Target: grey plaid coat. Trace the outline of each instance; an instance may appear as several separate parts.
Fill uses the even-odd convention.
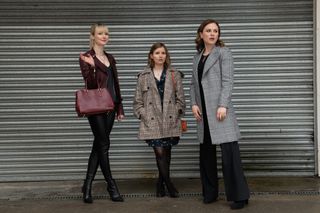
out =
[[[202,85],[204,94],[210,132],[211,138],[213,144],[219,144],[228,142],[237,141],[240,137],[240,133],[231,99],[233,83],[233,73],[234,71],[232,53],[228,48],[224,47],[215,46],[206,61],[203,72],[202,81]],[[193,72],[190,90],[191,101],[191,105],[198,105],[202,112],[200,92],[198,78],[198,64],[202,54],[202,52],[194,56],[193,65]],[[216,117],[216,113],[219,106],[227,107],[227,117],[222,121],[218,121]],[[203,142],[204,129],[202,121],[198,123],[198,138],[201,144]]]
[[[179,71],[175,71],[171,68],[167,70],[163,101],[163,108],[162,110],[160,97],[156,83],[151,68],[146,68],[143,72],[139,73],[133,105],[134,114],[140,121],[140,126],[138,138],[142,140],[151,139],[157,139],[167,137],[181,136],[180,117],[184,114],[185,108],[185,101],[182,83],[183,74]],[[175,88],[173,87],[172,72],[174,72]]]

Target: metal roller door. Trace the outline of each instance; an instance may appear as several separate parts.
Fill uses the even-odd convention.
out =
[[[116,178],[152,177],[157,175],[153,151],[142,141],[137,141],[138,122],[132,115],[132,105],[137,73],[143,69],[146,64],[148,51],[152,43],[159,41],[165,42],[170,51],[174,66],[185,73],[184,83],[187,102],[189,104],[189,86],[191,77],[192,59],[195,53],[194,40],[198,25],[206,18],[213,18],[219,21],[222,27],[222,38],[232,50],[235,62],[235,79],[233,100],[237,113],[242,135],[240,142],[242,159],[245,171],[248,176],[282,175],[295,176],[313,176],[315,172],[313,79],[313,1],[284,0],[280,1],[271,0],[195,1],[162,1],[132,0],[101,1],[67,0],[59,1],[1,0],[0,8],[0,181],[59,180],[83,179],[92,143],[92,136],[87,120],[83,118],[77,118],[74,109],[74,91],[83,86],[78,63],[78,54],[88,49],[89,26],[97,20],[106,23],[109,27],[111,36],[107,51],[113,54],[117,60],[126,116],[126,120],[120,123],[116,122],[112,133],[110,154],[112,170]],[[198,177],[198,143],[196,139],[195,124],[189,105],[186,116],[189,126],[189,132],[184,134],[179,145],[173,148],[172,175],[178,177]]]

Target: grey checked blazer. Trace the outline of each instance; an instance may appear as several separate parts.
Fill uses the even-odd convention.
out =
[[[240,133],[233,106],[231,101],[233,82],[233,74],[234,70],[232,54],[230,50],[226,47],[215,46],[207,59],[204,67],[202,79],[202,84],[205,100],[207,115],[211,138],[213,144],[219,144],[228,142],[237,141],[240,137]],[[191,85],[190,89],[191,105],[198,105],[202,112],[201,99],[198,78],[198,64],[202,54],[202,52],[195,55],[193,62],[193,69]],[[218,106],[223,106],[227,108],[227,117],[222,121],[217,121],[216,114]],[[203,143],[203,138],[204,132],[203,121],[198,122],[198,138],[200,143]]]

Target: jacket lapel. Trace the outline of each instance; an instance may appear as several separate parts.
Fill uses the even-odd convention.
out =
[[[154,76],[150,68],[150,73],[148,75],[148,82],[147,82],[150,88],[149,88],[151,91],[153,99],[153,105],[157,114],[160,115],[162,114],[162,110],[160,97],[157,86],[155,81]],[[162,117],[161,115],[160,117]]]
[[[171,96],[175,94],[175,90],[173,85],[172,72],[174,75],[174,71],[170,68],[166,70],[166,76],[164,92],[163,102],[165,103],[166,101],[171,99]],[[163,114],[166,114],[167,112],[167,108],[165,107],[169,105],[164,104],[163,107]]]
[[[204,68],[202,77],[206,76],[205,75],[216,62],[219,58],[220,54],[220,47],[216,46],[214,48],[209,55],[206,61]]]

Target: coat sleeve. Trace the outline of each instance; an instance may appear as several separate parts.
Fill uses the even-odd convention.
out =
[[[197,77],[193,74],[195,73],[194,71],[194,67],[196,62],[194,61],[196,61],[194,57],[193,62],[193,68],[191,80],[190,89],[190,96],[191,108],[193,105],[197,105],[196,98],[196,89],[195,91],[196,84],[195,77]]]
[[[142,119],[142,117],[144,113],[145,110],[144,105],[143,95],[142,88],[142,82],[143,78],[140,74],[138,77],[135,93],[133,104],[133,112],[135,116],[139,119]]]
[[[220,70],[221,68],[221,93],[220,93],[218,105],[227,108],[229,104],[231,101],[232,92],[233,84],[233,78],[234,68],[232,54],[230,50],[226,48],[225,47],[221,55],[220,61],[221,65]]]
[[[182,81],[183,77],[183,73],[178,71],[175,76],[176,88],[176,107],[177,110],[180,115],[184,115],[186,106],[184,93]]]

